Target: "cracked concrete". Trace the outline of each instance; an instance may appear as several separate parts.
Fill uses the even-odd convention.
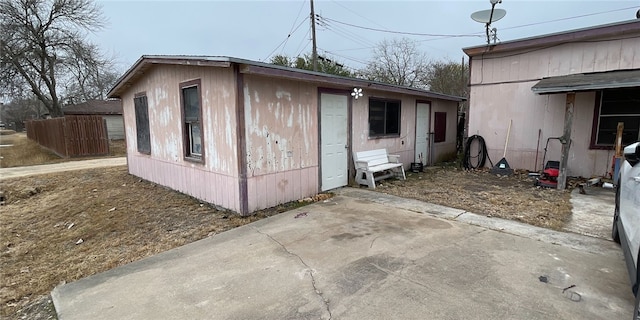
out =
[[[287,247],[267,233],[265,233],[256,228],[252,228],[257,231],[257,232],[266,236],[271,240],[276,243],[287,253],[298,258],[298,259],[307,269],[309,276],[310,274],[311,283],[313,287],[314,291],[318,296],[324,305],[328,314],[328,319],[331,320],[332,316],[328,300],[325,299],[322,293],[318,288],[314,275],[313,268],[308,265],[301,256],[295,253],[290,251]],[[300,217],[297,214],[296,217]]]
[[[93,276],[57,287],[52,295],[60,320],[91,319],[323,319],[540,319],[631,319],[634,302],[620,249],[613,242],[575,234],[558,232],[452,209],[355,189],[345,189],[329,201],[314,204],[275,216]],[[295,217],[302,212],[307,212],[306,216]]]

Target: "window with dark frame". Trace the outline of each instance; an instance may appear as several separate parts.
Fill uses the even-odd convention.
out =
[[[444,142],[446,139],[446,116],[447,116],[446,112],[435,112],[434,115],[434,142]]]
[[[619,122],[624,122],[624,127],[622,141],[623,145],[627,145],[640,140],[640,88],[621,88],[619,89],[608,89],[602,91],[595,97],[600,100],[596,102],[596,118],[594,122],[595,127],[593,129],[595,133],[592,136],[592,147],[610,147],[614,146],[617,130],[617,126]]]
[[[141,153],[147,154],[151,154],[150,131],[147,96],[144,94],[137,94],[134,98],[135,119],[136,125],[137,150]]]
[[[200,79],[180,84],[184,127],[185,157],[201,160],[203,156],[202,130],[201,119]]]
[[[400,135],[400,122],[401,108],[400,101],[396,100],[389,100],[370,98],[369,101],[369,137],[398,136]]]

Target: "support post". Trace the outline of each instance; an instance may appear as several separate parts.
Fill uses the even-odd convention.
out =
[[[317,71],[317,63],[318,57],[317,52],[316,35],[315,20],[315,16],[314,5],[313,0],[310,0],[310,16],[311,20],[312,42],[312,59],[313,71]]]
[[[575,92],[570,92],[566,94],[566,99],[564,129],[563,136],[561,137],[562,149],[561,154],[560,169],[557,186],[557,189],[564,190],[567,186],[567,166],[571,142],[572,119],[574,110],[575,98]]]
[[[624,129],[624,122],[618,122],[617,126],[617,130],[615,144],[615,154],[613,160],[613,173],[612,171],[613,184],[617,186],[618,184],[618,178],[620,167],[621,162],[623,157],[622,140]]]

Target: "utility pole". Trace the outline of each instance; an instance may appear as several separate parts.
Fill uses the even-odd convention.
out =
[[[318,58],[317,52],[316,37],[315,20],[315,16],[313,0],[310,0],[310,11],[311,9],[310,16],[311,20],[312,36],[312,59],[313,71],[317,71],[317,56]]]

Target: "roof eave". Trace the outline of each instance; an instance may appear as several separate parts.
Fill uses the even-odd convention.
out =
[[[640,31],[640,21],[638,19],[615,23],[580,29],[565,31],[557,33],[543,35],[503,42],[498,44],[469,47],[461,49],[470,57],[488,53],[498,53],[526,49],[534,47],[551,46],[559,43],[570,42],[574,42],[586,39],[595,38],[612,35],[618,36],[632,33],[636,33]]]
[[[253,74],[291,79],[300,81],[304,81],[334,85],[344,86],[363,87],[375,90],[414,95],[429,98],[447,100],[459,102],[467,100],[464,97],[452,96],[414,88],[399,86],[361,79],[337,76],[302,70],[289,70],[289,68],[280,68],[267,65],[244,64],[240,69],[242,73]]]
[[[120,77],[114,86],[107,94],[107,98],[121,98],[122,90],[131,86],[133,81],[143,74],[147,69],[156,64],[182,65],[195,66],[228,67],[230,66],[231,62],[227,59],[210,59],[186,57],[182,58],[159,56],[141,56],[134,64],[122,77]]]
[[[360,86],[383,91],[414,95],[434,99],[440,99],[459,102],[466,101],[467,98],[437,93],[425,90],[388,84],[362,79],[345,77],[316,72],[241,59],[225,57],[203,57],[181,56],[142,56],[116,83],[112,89],[107,93],[107,98],[121,98],[123,91],[130,87],[136,79],[144,74],[146,70],[157,64],[202,66],[217,67],[229,67],[233,63],[240,65],[242,73],[256,74],[314,82],[319,83],[347,86]]]

